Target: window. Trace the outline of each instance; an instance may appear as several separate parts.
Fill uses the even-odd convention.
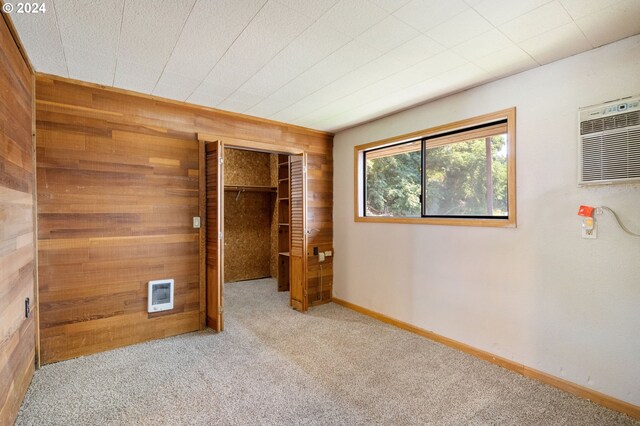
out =
[[[421,165],[422,158],[420,142],[410,142],[393,146],[376,149],[364,152],[366,163],[365,181],[366,207],[365,216],[400,217],[421,217]]]
[[[456,123],[356,147],[356,221],[420,223],[486,226],[515,226],[515,108]]]

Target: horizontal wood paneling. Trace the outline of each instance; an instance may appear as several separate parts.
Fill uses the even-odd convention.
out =
[[[0,425],[13,424],[34,371],[36,347],[35,322],[36,311],[35,288],[34,210],[33,195],[34,184],[32,127],[33,77],[28,65],[24,60],[4,18],[0,18],[0,256]],[[25,300],[28,296],[31,303],[29,317],[25,318]]]
[[[309,156],[309,208],[311,242],[328,250],[332,249],[332,135],[274,122],[156,98],[45,75],[37,75],[36,96],[39,240],[42,316],[42,358],[45,363],[150,339],[198,329],[199,300],[198,235],[191,227],[191,216],[198,216],[198,133],[207,133],[305,150]],[[176,281],[176,310],[150,316],[146,314],[146,281],[172,276]],[[332,283],[332,277],[327,275],[325,285]],[[310,243],[307,255],[313,255]]]
[[[41,243],[39,252],[42,361],[47,363],[140,341],[192,330],[198,327],[199,309],[198,233],[192,227],[192,217],[198,215],[198,177],[189,171],[198,169],[198,145],[192,141],[136,133],[136,129],[112,131],[112,124],[106,121],[83,123],[76,119],[67,123],[65,129],[38,116],[38,237]],[[172,277],[175,281],[174,309],[167,313],[147,314],[147,281]],[[100,144],[85,140],[84,149],[65,149],[64,143],[57,147],[50,139],[65,140],[65,134],[74,135],[101,132]],[[55,162],[64,157],[64,163]]]

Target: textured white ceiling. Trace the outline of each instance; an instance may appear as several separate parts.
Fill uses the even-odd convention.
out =
[[[319,129],[335,131],[417,104],[569,56],[640,33],[640,0],[169,0],[46,0],[46,14],[15,14],[11,16],[31,60],[38,71]]]

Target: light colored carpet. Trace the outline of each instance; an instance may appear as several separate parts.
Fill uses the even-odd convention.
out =
[[[288,307],[288,293],[276,293],[274,279],[230,283],[226,287],[226,331],[218,335],[211,332],[198,332],[141,344],[45,366],[36,373],[17,420],[17,425],[159,425],[163,424],[296,425],[307,424],[330,425],[489,424],[540,425],[639,425],[632,419],[452,349],[361,315],[333,303],[314,308],[307,314],[296,313]]]

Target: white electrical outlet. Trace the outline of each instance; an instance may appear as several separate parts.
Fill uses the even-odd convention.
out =
[[[200,219],[200,217],[193,217],[193,228],[200,228],[201,224]]]
[[[325,251],[324,253],[325,257],[331,257],[332,255],[332,251]]]
[[[319,255],[319,262],[324,262],[325,260],[325,254],[324,252],[320,252]]]

